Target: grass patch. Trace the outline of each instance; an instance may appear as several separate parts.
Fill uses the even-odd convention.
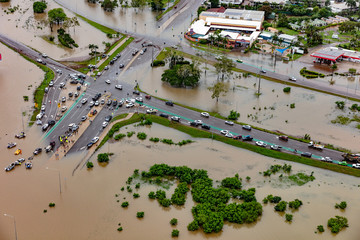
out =
[[[282,27],[278,27],[275,29],[279,29],[277,30],[281,31],[286,34],[291,35],[298,35],[299,33],[299,32],[288,28]]]
[[[94,27],[106,34],[120,34],[120,33],[110,28],[93,21],[84,17],[85,16],[80,15],[75,13],[75,15],[89,24]]]
[[[175,0],[174,4],[170,7],[158,15],[156,16],[156,20],[158,20],[162,18],[165,14],[174,8],[174,6],[175,6],[181,1],[179,0]]]
[[[118,115],[114,117],[111,121],[112,122],[116,121],[120,119],[126,118],[128,115],[128,113],[125,113]]]
[[[106,59],[99,67],[99,71],[103,71],[104,67],[109,64],[112,59],[119,53],[125,49],[134,39],[133,37],[130,37],[126,42],[113,52],[113,54]]]
[[[290,180],[294,183],[299,186],[301,186],[305,184],[310,181],[314,181],[315,179],[315,177],[311,174],[312,175],[307,175],[304,173],[296,173],[298,174],[294,174],[287,177]]]
[[[331,123],[335,124],[348,125],[351,121],[352,120],[348,117],[341,115],[337,116],[336,119],[332,120],[331,119]]]

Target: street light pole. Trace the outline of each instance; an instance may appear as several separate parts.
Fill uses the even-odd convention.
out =
[[[4,214],[4,216],[10,217],[13,218],[14,222],[14,224],[15,238],[17,240],[18,239],[17,236],[16,221],[14,216],[8,214]]]
[[[258,91],[258,95],[260,95],[260,88],[261,78],[261,74],[262,66],[261,69],[259,73],[259,78]]]
[[[61,184],[61,177],[60,170],[46,167],[47,171],[48,170],[58,171],[59,184],[59,188],[60,194],[62,193]]]

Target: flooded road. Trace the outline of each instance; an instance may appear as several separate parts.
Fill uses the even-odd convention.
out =
[[[295,240],[308,239],[327,239],[331,237],[338,239],[357,240],[360,236],[356,225],[360,219],[357,213],[360,211],[359,196],[359,179],[298,164],[292,164],[294,172],[303,171],[309,174],[314,171],[315,181],[300,187],[284,185],[278,182],[278,174],[267,179],[258,173],[273,164],[283,164],[283,162],[210,140],[193,139],[185,134],[155,124],[150,128],[129,126],[120,130],[121,134],[132,130],[146,132],[148,136],[147,140],[141,141],[134,135],[119,142],[104,145],[100,152],[113,152],[110,163],[106,166],[100,166],[93,157],[94,169],[88,170],[84,167],[71,176],[74,167],[81,159],[82,153],[71,155],[59,161],[48,162],[45,153],[35,159],[37,165],[28,172],[22,167],[10,173],[0,172],[1,187],[6,194],[1,195],[2,212],[16,216],[18,239],[25,238],[29,240],[46,238],[55,240],[60,239],[168,239],[173,228],[168,224],[172,217],[178,218],[179,223],[176,228],[180,230],[180,236],[185,239],[235,239],[239,234],[248,239],[266,239],[273,240],[290,238]],[[134,200],[131,193],[120,191],[126,180],[132,173],[134,169],[146,170],[155,163],[165,163],[171,165],[186,165],[192,168],[208,169],[209,176],[215,181],[238,173],[244,180],[247,175],[251,177],[250,182],[243,181],[244,189],[256,187],[256,196],[259,202],[269,194],[278,195],[288,202],[298,197],[305,204],[297,211],[293,212],[294,219],[291,224],[286,223],[284,217],[275,212],[271,203],[263,207],[263,214],[257,223],[249,225],[225,224],[222,233],[207,235],[199,231],[194,233],[186,230],[187,224],[192,221],[191,208],[194,204],[189,193],[184,207],[171,207],[165,210],[155,201],[150,201],[147,196],[149,192],[157,189],[154,185],[142,184],[139,190],[133,190],[140,194],[140,198]],[[326,225],[327,220],[337,214],[348,218],[350,227],[333,237],[327,227],[325,233],[318,235],[313,232],[318,224]],[[0,220],[0,239],[13,239],[13,223],[11,218],[3,216]],[[191,139],[197,141],[181,147],[149,142],[150,137],[170,138],[175,142],[186,139]],[[345,200],[349,206],[343,213],[334,208],[334,204]],[[145,218],[140,220],[135,217],[137,211],[145,211]],[[128,210],[120,207],[122,201],[129,201]],[[60,196],[58,177],[60,171],[62,191]],[[116,230],[120,222],[124,229],[121,233]],[[49,202],[53,202],[57,205],[52,210],[48,206]],[[172,194],[175,184],[166,195]],[[47,213],[42,212],[47,209]]]

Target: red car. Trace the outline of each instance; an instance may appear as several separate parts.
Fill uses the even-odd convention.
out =
[[[234,136],[233,139],[240,140],[238,139],[242,139],[242,135],[236,135],[238,136]]]
[[[288,136],[282,135],[280,137],[279,135],[279,140],[288,141]]]
[[[151,96],[150,95],[146,95],[145,98],[150,100],[151,98]]]

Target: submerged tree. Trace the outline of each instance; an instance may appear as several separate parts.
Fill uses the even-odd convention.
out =
[[[53,9],[48,12],[48,18],[50,26],[51,32],[53,31],[53,26],[54,24],[59,25],[64,22],[67,18],[67,16],[62,8],[55,8],[57,9]]]
[[[223,80],[226,78],[224,77],[229,78],[233,73],[233,68],[235,67],[235,63],[230,59],[224,56],[223,56],[219,58],[217,63],[214,64],[215,69],[217,74],[218,74],[218,79],[220,75],[221,76],[221,80]]]
[[[228,91],[228,84],[227,84],[223,82],[218,82],[213,85],[214,86],[208,87],[208,90],[212,92],[212,96],[211,94],[212,99],[216,98],[217,103],[220,96],[225,96]]]

